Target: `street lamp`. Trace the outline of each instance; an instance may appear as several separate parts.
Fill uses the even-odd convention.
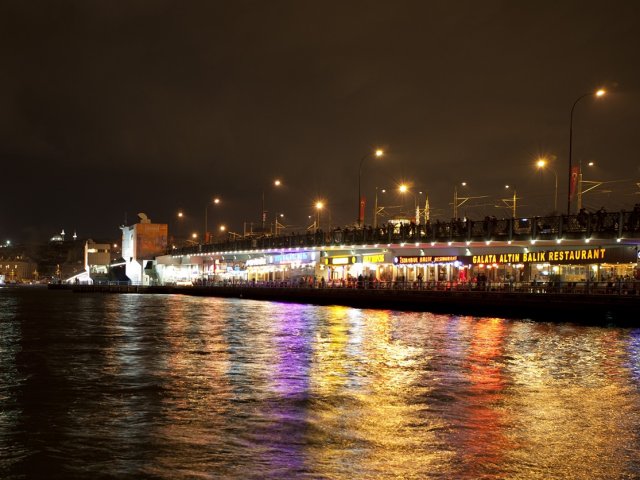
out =
[[[263,187],[262,194],[262,230],[264,234],[265,227],[266,225],[267,213],[265,209],[265,191]],[[277,179],[275,179],[272,184],[275,187],[280,187],[282,184],[281,180]]]
[[[578,184],[577,195],[577,210],[579,211],[582,207],[582,198],[584,194],[589,192],[597,188],[606,183],[610,183],[611,182],[597,181],[589,181],[583,180],[582,165],[580,161],[579,166]],[[596,164],[592,161],[590,161],[586,164],[590,167],[592,167]],[[584,184],[588,184],[589,188],[585,188]]]
[[[555,185],[554,208],[554,212],[557,212],[558,187],[558,180],[557,171],[554,169],[548,168],[554,173],[555,179]],[[543,169],[548,166],[548,161],[544,158],[539,158],[536,164],[539,169]]]
[[[317,201],[315,204],[317,220],[316,221],[316,228],[319,229],[320,229],[320,213],[321,211],[324,207],[324,203],[321,201]]]
[[[375,191],[374,209],[373,222],[373,228],[377,228],[377,220],[378,216],[384,209],[384,207],[378,207],[378,194],[379,188],[377,187],[376,186]],[[384,189],[380,189],[380,192],[384,194],[387,191]]]
[[[458,197],[457,185],[454,186],[453,209],[453,218],[454,220],[458,218],[458,208],[464,204],[469,200],[474,199],[486,198],[486,195],[481,196],[465,197]],[[459,184],[463,187],[467,187],[467,183],[463,181]]]
[[[182,211],[178,211],[177,216],[178,220],[177,235],[179,239],[183,233],[184,215]]]
[[[572,164],[572,136],[573,114],[576,106],[580,100],[588,96],[592,96],[601,97],[607,93],[604,89],[600,89],[595,92],[589,92],[582,95],[577,98],[573,104],[571,109],[570,116],[570,124],[569,147],[569,159],[568,182],[567,212],[567,216],[571,214],[571,202],[572,192],[573,176],[574,174]],[[576,182],[577,178],[578,173],[576,173]]]
[[[517,199],[516,190],[514,186],[513,191],[513,197],[509,199],[502,199],[503,202],[508,206],[509,206],[509,202],[511,202],[512,212],[512,218],[516,218]],[[511,188],[510,185],[505,185],[505,189],[508,190]]]
[[[401,184],[398,188],[398,190],[402,196],[402,208],[404,214],[405,203],[404,201],[407,193],[409,192],[409,186],[405,184]],[[413,194],[414,200],[414,208],[416,208],[417,200],[417,198],[415,194]],[[419,224],[419,219],[418,222]]]
[[[216,197],[214,197],[212,201],[207,203],[205,207],[204,231],[203,241],[206,245],[208,238],[208,209],[210,205],[217,205],[221,202],[220,198]]]
[[[286,228],[284,224],[281,223],[281,221],[284,221],[285,214],[281,213],[277,215],[276,215],[274,224],[275,234],[277,236],[279,232],[280,226],[282,229]]]
[[[358,198],[357,221],[357,225],[361,226],[364,219],[364,213],[363,204],[361,196],[361,182],[362,166],[365,160],[371,156],[380,157],[384,155],[383,150],[379,149],[372,153],[368,153],[361,159],[359,164],[358,185]]]

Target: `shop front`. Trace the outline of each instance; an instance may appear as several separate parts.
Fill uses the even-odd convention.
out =
[[[313,251],[309,252],[302,252],[270,254],[256,257],[246,260],[247,278],[250,282],[261,283],[273,282],[278,283],[299,284],[305,282],[313,282],[318,275],[319,266],[318,261],[319,256],[318,252]]]
[[[343,254],[325,254],[322,260],[322,264],[326,271],[326,275],[325,279],[330,285],[347,286],[359,280],[369,283],[378,282],[391,281],[393,277],[392,265],[390,265],[391,254],[383,252],[372,252],[347,255]]]
[[[442,282],[453,283],[466,282],[468,277],[468,269],[464,262],[464,257],[453,255],[402,255],[394,257],[393,262],[395,266],[395,270],[394,281],[405,282],[416,282],[435,283]]]
[[[620,279],[633,279],[637,277],[638,267],[638,255],[636,246],[596,246],[584,248],[574,247],[530,250],[525,248],[523,252],[500,252],[468,256],[465,261],[471,265],[471,278],[484,280],[494,283],[510,283],[529,282],[533,283],[562,282],[605,282]]]

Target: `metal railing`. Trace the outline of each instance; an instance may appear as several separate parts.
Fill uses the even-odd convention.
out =
[[[436,221],[423,224],[387,224],[374,228],[370,226],[337,228],[329,231],[317,230],[313,232],[238,238],[220,242],[170,250],[168,254],[181,255],[262,249],[274,249],[320,247],[325,246],[449,242],[510,241],[550,240],[640,238],[640,208],[630,212],[624,211],[609,213],[602,212],[542,217],[513,218],[499,219],[492,217],[486,217],[482,220],[458,219],[447,222]]]

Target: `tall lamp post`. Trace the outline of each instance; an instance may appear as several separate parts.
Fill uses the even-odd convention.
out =
[[[266,225],[267,213],[265,209],[265,192],[263,188],[262,193],[262,209],[261,213],[262,217],[262,227],[263,233]],[[282,185],[282,183],[279,179],[275,179],[273,182],[273,187],[278,187]]]
[[[321,211],[324,207],[324,203],[322,201],[318,201],[315,203],[316,213],[316,228],[320,230],[320,215]]]
[[[363,218],[361,218],[361,204],[362,200],[361,193],[361,184],[362,166],[365,160],[371,156],[380,157],[384,155],[383,150],[378,149],[373,153],[368,153],[361,159],[359,164],[358,185],[357,224],[360,227],[362,224]]]
[[[486,198],[486,195],[482,196],[462,197],[458,196],[458,189],[457,185],[454,186],[453,207],[453,218],[454,220],[458,218],[458,208],[463,205],[469,200],[474,199]],[[466,187],[468,183],[464,182],[461,182],[460,185]]]
[[[597,97],[601,97],[605,95],[606,91],[604,89],[600,89],[595,92],[589,92],[582,95],[577,98],[573,104],[571,109],[570,116],[569,155],[568,185],[567,208],[567,215],[571,215],[571,204],[572,190],[571,192],[573,171],[572,162],[572,134],[573,116],[576,105],[578,104],[580,100],[586,97],[594,95]]]
[[[204,227],[204,232],[203,241],[206,245],[207,242],[208,236],[208,212],[209,206],[214,205],[218,205],[220,202],[220,198],[216,197],[210,202],[206,204],[205,210]]]
[[[554,212],[557,212],[558,189],[558,178],[557,171],[554,169],[548,168],[554,173],[555,179],[555,185],[554,208]],[[543,169],[547,166],[548,162],[545,158],[540,158],[537,162],[536,164],[539,169]]]
[[[375,192],[374,208],[373,221],[373,228],[377,228],[377,220],[378,216],[384,209],[384,207],[378,207],[378,193],[379,189],[380,188],[376,187]],[[381,194],[382,193],[386,193],[386,189],[380,189]]]
[[[503,199],[503,202],[508,206],[509,206],[509,202],[511,202],[512,214],[512,218],[516,218],[517,206],[517,196],[515,186],[513,189],[513,197],[510,199]],[[512,187],[509,185],[505,185],[505,189],[508,190]]]

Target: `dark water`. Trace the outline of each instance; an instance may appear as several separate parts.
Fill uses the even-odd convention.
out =
[[[587,327],[435,315],[180,296],[128,295],[81,295],[68,292],[0,289],[0,478],[309,478],[576,479],[640,478],[640,360],[640,330]]]

